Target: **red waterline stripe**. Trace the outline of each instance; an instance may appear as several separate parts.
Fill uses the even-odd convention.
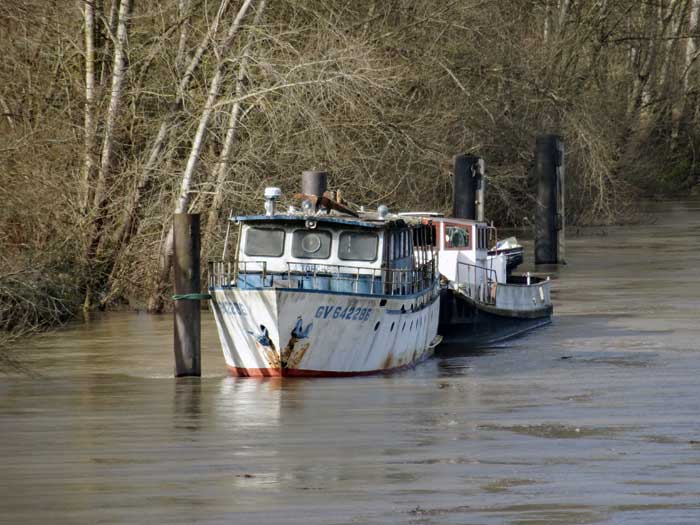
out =
[[[227,366],[230,375],[237,377],[340,377],[361,376],[392,373],[413,367],[423,360],[421,360],[395,367],[384,369],[378,369],[366,371],[326,371],[316,370],[280,368],[247,368]]]

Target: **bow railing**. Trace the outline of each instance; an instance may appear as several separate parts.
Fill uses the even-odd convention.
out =
[[[237,288],[246,289],[269,288],[285,288],[375,295],[409,295],[417,293],[434,286],[436,280],[435,261],[434,259],[412,269],[386,269],[346,265],[290,262],[286,263],[286,271],[269,271],[267,261],[209,261],[209,288]]]

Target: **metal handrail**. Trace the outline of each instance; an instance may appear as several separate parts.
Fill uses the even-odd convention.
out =
[[[497,288],[498,284],[496,271],[492,269],[477,265],[461,261],[457,261],[456,286],[459,290],[473,300],[487,304],[496,305]],[[466,269],[466,280],[461,279],[462,269]]]
[[[262,288],[279,287],[293,287],[292,283],[296,280],[299,285],[303,282],[305,287],[309,285],[308,289],[327,290],[333,286],[338,287],[339,283],[351,283],[350,287],[351,293],[368,293],[364,288],[369,284],[369,295],[408,295],[419,292],[431,287],[436,281],[435,258],[415,268],[407,269],[387,269],[330,264],[287,262],[286,272],[268,272],[266,261],[209,261],[209,287],[238,287],[240,278],[246,283],[246,278],[254,275],[260,277],[260,284]]]

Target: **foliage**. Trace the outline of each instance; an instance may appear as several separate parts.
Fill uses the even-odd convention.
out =
[[[552,132],[562,135],[567,148],[567,220],[580,224],[620,221],[634,196],[686,189],[697,182],[698,0],[621,1],[567,0],[442,1],[426,0],[269,0],[176,0],[133,2],[125,0],[73,1],[68,9],[55,0],[9,0],[0,4],[0,132],[5,139],[0,146],[0,244],[8,267],[21,270],[29,288],[62,297],[44,286],[54,282],[71,298],[64,303],[72,310],[76,289],[88,306],[108,306],[123,298],[136,303],[163,294],[171,216],[179,201],[204,214],[204,253],[218,253],[223,232],[221,218],[231,208],[243,213],[259,209],[262,187],[279,184],[288,196],[297,190],[301,170],[325,167],[347,200],[371,206],[386,202],[392,209],[450,209],[452,155],[466,151],[486,158],[489,179],[487,214],[502,226],[530,223],[534,197],[530,172],[535,135]],[[62,279],[75,279],[67,289]]]

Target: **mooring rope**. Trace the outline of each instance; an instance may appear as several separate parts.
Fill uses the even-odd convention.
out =
[[[211,294],[193,293],[187,294],[173,294],[172,299],[176,301],[179,300],[207,300],[212,299]]]

